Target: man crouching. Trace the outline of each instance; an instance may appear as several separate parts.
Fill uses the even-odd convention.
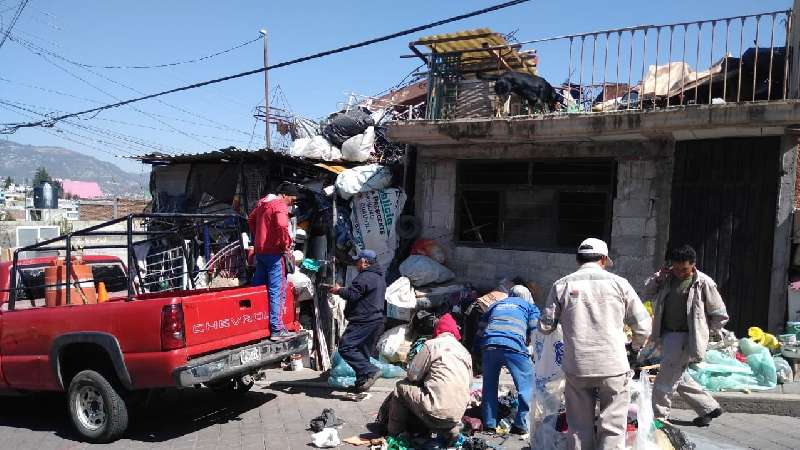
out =
[[[450,442],[457,438],[461,428],[461,420],[470,400],[470,387],[472,372],[471,354],[459,342],[461,337],[455,321],[450,314],[445,314],[437,322],[432,339],[427,340],[408,367],[407,378],[398,382],[394,391],[387,400],[388,412],[384,410],[388,435],[395,436],[406,431],[420,431],[410,423],[419,422],[430,431],[438,434]]]

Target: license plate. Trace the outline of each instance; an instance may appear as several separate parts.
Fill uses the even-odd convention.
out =
[[[241,351],[240,355],[241,363],[244,364],[248,364],[260,360],[260,349],[257,347],[254,348],[246,349]]]

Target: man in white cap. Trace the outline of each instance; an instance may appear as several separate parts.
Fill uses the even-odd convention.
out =
[[[591,237],[582,242],[577,251],[576,260],[579,267],[577,271],[555,282],[550,291],[539,325],[541,331],[546,334],[553,332],[558,324],[562,326],[565,352],[562,365],[566,378],[565,398],[567,419],[570,436],[568,440],[570,449],[624,449],[628,403],[628,373],[630,369],[625,349],[626,339],[622,326],[627,325],[633,330],[632,348],[640,349],[651,332],[651,319],[638,296],[628,281],[607,271],[612,264],[606,242]],[[595,406],[599,407],[598,419],[595,424]]]

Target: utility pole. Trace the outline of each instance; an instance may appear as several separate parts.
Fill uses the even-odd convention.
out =
[[[790,28],[789,44],[786,49],[787,59],[785,63],[790,64],[789,80],[784,80],[784,83],[789,83],[788,88],[788,98],[793,99],[800,98],[800,0],[794,0],[790,21]],[[791,54],[791,63],[788,59],[789,54]]]
[[[268,72],[267,68],[268,66],[268,41],[267,32],[264,28],[259,31],[263,37],[264,84],[265,106],[265,112],[264,116],[265,124],[265,148],[269,151],[271,146],[270,125],[269,89]]]

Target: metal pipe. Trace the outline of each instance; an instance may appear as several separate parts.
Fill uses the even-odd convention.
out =
[[[786,36],[785,41],[784,62],[784,66],[783,99],[787,99],[788,86],[789,82],[789,69],[790,63],[789,59],[790,49],[790,37],[793,32],[793,13],[787,13],[786,24]],[[796,52],[797,49],[792,45],[792,52]],[[793,70],[796,71],[797,67]]]
[[[610,34],[606,34],[604,40],[604,59],[603,82],[603,86],[601,102],[606,100],[607,91],[607,72],[608,54],[608,50],[609,38]]]
[[[713,56],[715,40],[715,35],[716,21],[711,21],[712,28],[711,31],[711,42],[709,58],[709,70],[710,74],[709,75],[708,100],[708,104],[711,105],[712,103],[712,91],[714,74],[711,72],[713,65]]]
[[[696,66],[699,71],[700,63],[700,54],[701,42],[702,26],[702,22],[698,22],[697,46],[696,47]],[[698,72],[695,72],[695,104],[698,104],[698,93],[699,89],[698,78]]]
[[[590,84],[590,88],[593,89],[594,87],[594,70],[595,62],[596,46],[597,34],[593,35],[592,52],[592,58]],[[591,98],[589,100],[590,106],[589,110],[591,111],[591,103],[594,99],[594,93],[592,90],[591,94]]]
[[[660,39],[661,29],[658,27],[655,28],[656,34],[655,61],[655,72],[654,91],[653,102],[654,108],[657,104],[658,82],[658,75],[660,44]]]
[[[727,79],[729,60],[729,33],[730,19],[726,20],[725,42],[724,65],[723,88],[723,100],[727,101]]]
[[[740,39],[740,56],[738,76],[737,91],[737,103],[741,101],[741,89],[742,73],[743,51],[744,53],[743,44],[743,39],[745,23],[745,18],[741,18]]]
[[[670,26],[669,41],[668,53],[668,57],[667,61],[671,66],[672,58],[672,50],[673,42],[674,26]],[[670,97],[669,92],[671,85],[671,70],[668,70],[668,76],[667,87],[668,91],[666,103],[666,107],[669,108],[670,104]]]
[[[9,294],[9,310],[14,310],[16,301],[17,294],[16,293],[18,264],[19,258],[19,248],[14,250],[12,260],[12,264],[10,272],[10,285],[11,291]]]
[[[581,40],[580,61],[579,66],[579,107],[582,111],[583,107],[583,86],[582,82],[583,70],[583,62],[585,41],[585,37],[582,37]]]
[[[132,228],[133,220],[133,215],[129,214],[126,219],[126,225],[128,233],[127,236],[127,262],[128,282],[127,286],[128,290],[127,297],[127,301],[132,301],[134,294],[133,285],[135,276],[133,271],[136,270],[138,273],[138,266],[135,257],[133,242]]]
[[[263,37],[263,52],[264,74],[264,84],[265,106],[265,149],[269,150],[271,148],[270,123],[269,91],[268,66],[268,35],[267,30],[263,29],[259,31]]]
[[[618,40],[617,44],[616,67],[616,73],[614,82],[615,82],[617,89],[615,89],[615,99],[620,97],[618,88],[620,79],[619,75],[620,63],[620,58],[621,42],[622,34],[620,31],[617,36],[617,40]]]
[[[644,110],[644,102],[645,80],[645,76],[647,53],[647,38],[648,30],[644,28],[643,33],[643,41],[642,64],[641,78],[642,82],[642,92],[639,93],[639,100],[640,108]]]
[[[752,101],[756,101],[756,90],[758,74],[757,72],[758,62],[758,57],[759,43],[758,45],[760,21],[761,17],[760,15],[756,17],[755,44],[753,76],[752,91]]]
[[[633,50],[635,38],[635,32],[631,31],[630,43],[629,48],[629,56],[628,79],[628,102],[627,109],[631,109],[631,98],[632,88],[631,84],[632,82],[631,78],[632,72],[632,66]]]
[[[774,53],[774,35],[775,29],[776,15],[774,12],[771,16],[770,46],[770,59],[768,69],[768,84],[767,101],[771,100],[772,76]]]
[[[688,25],[683,25],[684,30],[683,37],[683,44],[682,61],[681,72],[682,76],[681,99],[681,105],[685,105],[685,95],[686,75],[685,77],[686,57],[687,39],[688,31]]]
[[[65,297],[67,306],[71,304],[71,277],[72,273],[71,254],[71,236],[69,233],[66,238],[65,260],[66,266],[66,292]]]
[[[568,73],[567,88],[567,92],[571,99],[571,80],[572,60],[572,56],[573,38],[569,38],[569,54]],[[333,222],[336,223],[335,221]],[[335,216],[334,219],[335,220]]]

